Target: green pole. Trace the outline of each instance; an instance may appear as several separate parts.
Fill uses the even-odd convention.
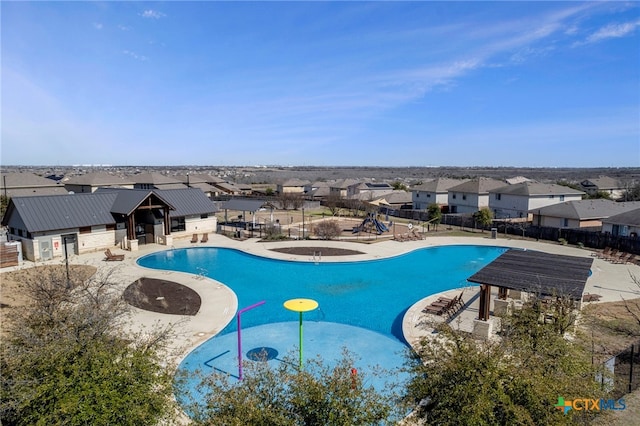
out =
[[[303,366],[303,315],[302,311],[300,311],[299,316],[299,369],[302,370]]]

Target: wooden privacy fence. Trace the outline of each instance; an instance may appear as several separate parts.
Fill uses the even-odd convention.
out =
[[[11,244],[2,243],[0,246],[0,268],[8,267],[13,266],[18,266],[19,262],[18,258],[19,254],[17,245]]]

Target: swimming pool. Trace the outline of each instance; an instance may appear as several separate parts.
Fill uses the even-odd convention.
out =
[[[408,374],[400,370],[406,361],[407,346],[402,333],[402,322],[405,312],[417,301],[431,294],[468,285],[466,279],[506,251],[503,247],[465,245],[423,248],[398,256],[378,260],[339,262],[282,261],[252,255],[234,249],[206,247],[169,250],[148,255],[137,260],[140,266],[157,269],[180,271],[207,276],[228,286],[237,294],[239,310],[264,300],[264,304],[242,316],[243,347],[248,350],[243,356],[248,359],[252,351],[266,351],[276,354],[268,363],[282,362],[283,356],[297,347],[297,314],[282,307],[285,301],[294,298],[310,298],[319,302],[319,309],[304,313],[306,358],[320,356],[326,365],[335,365],[341,357],[343,349],[347,349],[358,358],[354,365],[377,391],[382,392],[408,380]],[[238,367],[236,321],[231,321],[220,333],[198,346],[183,359],[178,368],[179,375],[187,378],[176,390],[176,398],[187,412],[204,401],[208,390],[200,386],[202,375],[217,371],[237,379]],[[381,367],[387,374],[377,375],[373,372]]]
[[[465,280],[506,251],[504,247],[456,245],[424,248],[390,258],[352,262],[322,262],[274,260],[249,254],[235,249],[208,247],[189,248],[158,252],[140,258],[137,263],[144,267],[201,274],[219,281],[231,288],[237,295],[239,309],[263,300],[265,304],[259,307],[259,315],[243,315],[243,328],[278,322],[295,320],[296,316],[282,307],[285,300],[301,297],[315,299],[319,304],[319,309],[304,314],[305,320],[342,323],[375,331],[404,342],[402,331],[402,318],[408,308],[422,298],[435,293],[469,285]],[[220,334],[236,331],[236,324],[233,320]]]

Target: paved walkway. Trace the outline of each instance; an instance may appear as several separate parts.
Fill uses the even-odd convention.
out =
[[[125,260],[121,262],[105,262],[103,252],[90,253],[72,257],[70,263],[93,265],[104,271],[112,273],[114,280],[122,284],[122,290],[137,279],[143,277],[167,279],[190,287],[200,294],[202,301],[201,310],[194,316],[186,317],[149,312],[134,308],[131,326],[136,330],[144,330],[156,325],[175,324],[177,335],[170,355],[178,361],[200,343],[221,331],[234,317],[238,307],[236,295],[222,283],[205,277],[179,272],[150,270],[137,265],[135,259],[153,252],[167,250],[166,246],[148,245],[135,252],[124,252]],[[256,255],[285,260],[317,261],[309,256],[300,256],[276,252],[272,248],[297,246],[312,247],[338,247],[360,251],[365,254],[342,256],[322,257],[321,262],[365,260],[395,256],[423,247],[446,245],[494,245],[529,249],[566,255],[590,257],[593,251],[550,243],[506,238],[490,239],[488,233],[486,237],[429,237],[423,240],[401,242],[390,240],[369,244],[355,242],[306,240],[302,241],[261,242],[257,239],[235,240],[219,235],[211,235],[207,243],[190,243],[189,238],[174,239],[174,248],[209,246],[234,248]],[[640,297],[640,290],[632,279],[632,275],[640,279],[640,266],[614,264],[595,258],[592,268],[593,274],[588,280],[584,292],[602,295],[601,302],[616,301]],[[421,313],[424,307],[441,295],[434,294],[415,303],[404,316],[403,329],[407,341],[412,343],[432,333],[432,327],[429,323],[435,316]],[[473,328],[473,320],[478,314],[478,287],[467,287],[464,292],[465,308],[450,321],[453,326],[468,331]],[[441,294],[449,297],[459,294],[462,289],[455,289]],[[59,264],[64,261],[59,258],[45,263]],[[23,267],[35,266],[33,262],[24,262]],[[13,268],[5,268],[4,273]]]

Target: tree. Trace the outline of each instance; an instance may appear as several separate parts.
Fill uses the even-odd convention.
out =
[[[626,201],[640,201],[640,183],[636,183],[635,185],[629,185],[627,189],[624,192],[622,198],[621,196],[621,200]]]
[[[325,200],[324,204],[329,210],[333,216],[336,216],[339,212],[342,206],[343,201],[340,195],[335,193],[331,193]]]
[[[4,215],[6,211],[10,198],[4,195],[0,195],[0,217],[1,219]]]
[[[169,329],[155,329],[147,333],[124,333],[128,307],[108,276],[82,281],[71,277],[70,286],[62,269],[29,280],[23,284],[31,303],[20,309],[12,309],[5,322],[7,337],[3,343],[0,361],[2,367],[0,409],[0,418],[3,425],[95,424],[100,425],[112,424],[125,425],[154,424],[162,420],[170,422],[175,411],[171,399],[172,392],[171,377],[160,352],[171,334]]]
[[[315,235],[321,239],[330,240],[340,235],[342,231],[340,226],[338,222],[334,220],[324,220],[314,225],[313,231]]]
[[[437,230],[437,226],[441,223],[442,215],[441,209],[439,205],[437,203],[433,203],[429,205],[428,204],[427,210],[428,218],[428,222],[434,225],[436,230]]]
[[[493,218],[493,214],[489,208],[485,207],[478,211],[473,214],[473,219],[474,217],[475,222],[481,226],[482,232],[484,232],[484,228],[492,224]]]
[[[401,190],[406,191],[408,190],[407,186],[403,183],[399,181],[395,181],[390,185],[392,186],[394,190]]]
[[[367,378],[353,372],[354,359],[346,352],[334,367],[327,367],[319,358],[307,361],[303,370],[298,370],[298,363],[288,356],[273,369],[267,363],[255,362],[248,364],[242,381],[230,381],[226,375],[216,374],[207,378],[203,384],[206,391],[206,403],[188,408],[198,425],[294,425],[358,425],[389,424],[392,419],[398,419],[404,412],[399,404],[393,391],[383,394],[365,385]]]
[[[418,405],[415,414],[427,424],[449,425],[468,424],[480,425],[543,424],[572,424],[576,413],[571,411],[566,415],[555,407],[559,396],[570,398],[576,397],[597,399],[602,396],[595,378],[595,371],[586,352],[578,345],[564,338],[559,329],[552,324],[540,320],[540,305],[530,304],[515,312],[512,316],[503,318],[504,324],[499,340],[479,342],[445,324],[439,327],[437,337],[422,342],[417,354],[419,362],[413,363],[410,369],[413,374],[407,393],[407,400]],[[581,417],[590,415],[580,411]]]

